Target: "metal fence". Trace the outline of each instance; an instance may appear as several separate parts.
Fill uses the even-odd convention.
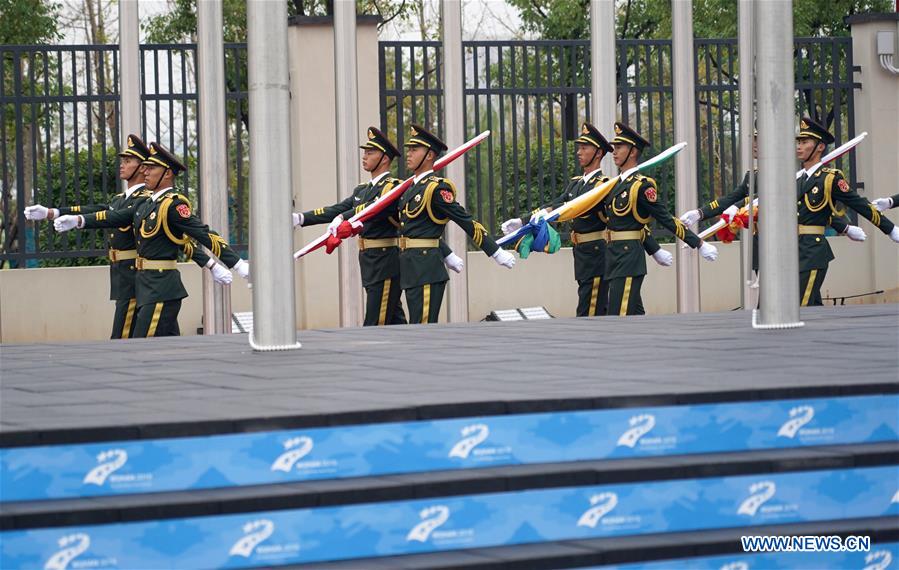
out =
[[[590,121],[590,44],[588,40],[542,41],[463,41],[465,90],[464,119],[468,137],[488,128],[494,135],[466,156],[467,207],[495,234],[502,220],[527,211],[560,192],[568,177],[578,174],[572,144],[582,121]],[[698,199],[704,203],[730,191],[743,177],[739,169],[739,63],[736,39],[695,39]],[[379,58],[381,77],[381,126],[401,143],[406,139],[409,123],[417,122],[443,132],[440,43],[436,42],[381,42]],[[653,142],[647,157],[674,144],[671,40],[617,40],[617,76],[607,80],[616,81],[620,117]],[[832,130],[840,141],[854,136],[853,93],[851,38],[796,38],[796,64],[797,112],[832,120]],[[673,207],[674,171],[670,162],[652,172],[669,207]],[[853,184],[857,184],[853,156],[839,160]],[[608,134],[612,125],[597,125]],[[407,174],[401,163],[400,175]]]
[[[0,46],[0,264],[13,267],[102,263],[106,245],[101,232],[73,232],[57,236],[49,223],[26,223],[21,210],[28,204],[62,205],[103,202],[119,191],[115,160],[118,149],[118,46],[83,46]],[[568,178],[578,174],[571,144],[584,120],[590,121],[590,46],[588,40],[464,41],[464,122],[468,136],[489,128],[494,135],[466,157],[467,207],[496,234],[501,220],[527,211],[558,193]],[[730,190],[742,178],[738,166],[739,105],[737,44],[735,39],[695,39],[698,198],[705,202]],[[142,124],[146,140],[158,140],[185,159],[188,170],[178,184],[196,203],[199,183],[195,68],[196,45],[141,45]],[[444,132],[441,43],[437,42],[381,42],[379,48],[381,126],[402,145],[410,123],[417,122]],[[670,40],[618,40],[616,81],[621,116],[653,142],[652,154],[674,142],[671,44]],[[799,38],[795,40],[797,111],[829,119],[838,141],[855,136],[853,109],[853,68],[850,38]],[[225,44],[228,163],[227,181],[230,191],[230,239],[239,249],[246,249],[248,230],[248,106],[245,44]],[[673,204],[673,168],[670,163],[652,172],[668,205]],[[838,163],[857,187],[853,154]],[[406,175],[404,161],[398,161],[399,175]],[[612,125],[598,125],[607,133]]]
[[[36,203],[52,206],[106,203],[111,196],[122,190],[117,175],[119,92],[118,46],[112,45],[76,45],[68,46],[0,46],[0,216],[0,264],[7,267],[101,264],[106,253],[103,232],[91,231],[56,234],[49,223],[26,223],[22,212],[25,206]],[[141,124],[146,141],[158,141],[182,158],[188,169],[176,182],[178,190],[198,202],[196,56],[196,46],[192,44],[140,46],[141,84]],[[238,249],[246,249],[247,235],[248,112],[245,44],[225,44],[228,155],[229,167],[226,175],[230,193],[230,239]]]

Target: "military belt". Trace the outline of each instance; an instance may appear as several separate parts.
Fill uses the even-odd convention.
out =
[[[397,238],[387,238],[373,239],[359,238],[359,250],[363,251],[367,249],[392,247],[396,247],[398,244]]]
[[[610,241],[614,241],[637,240],[642,241],[644,237],[644,233],[643,230],[633,230],[631,231],[610,231]]]
[[[137,257],[135,266],[137,270],[173,270],[177,269],[177,262],[174,260],[152,260],[140,257]]]
[[[825,227],[823,226],[804,225],[800,224],[798,227],[798,235],[825,235]]]
[[[413,248],[437,248],[439,245],[439,239],[435,238],[425,239],[400,237],[398,241],[400,250],[403,250]]]
[[[597,231],[585,233],[571,232],[571,242],[576,245],[600,240],[604,240],[608,241],[609,234],[609,230],[600,230],[602,231]]]
[[[137,257],[137,250],[125,250],[109,249],[108,256],[111,262],[115,263],[120,261],[136,259]]]

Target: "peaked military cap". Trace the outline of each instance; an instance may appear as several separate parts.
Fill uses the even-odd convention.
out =
[[[134,134],[129,134],[126,141],[126,148],[121,151],[118,156],[123,157],[128,157],[137,158],[142,161],[145,161],[150,155],[150,150],[141,138]]]
[[[367,141],[359,147],[363,149],[373,149],[383,151],[391,160],[400,155],[399,151],[381,130],[371,125],[367,132]]]
[[[439,153],[446,151],[448,147],[443,141],[419,125],[412,124],[410,130],[410,139],[403,145],[407,147],[418,146],[423,146]]]
[[[596,147],[606,152],[612,152],[612,147],[602,134],[592,125],[588,123],[584,123],[582,126],[581,135],[574,141],[575,143],[588,144]]]
[[[172,153],[156,142],[152,142],[150,146],[148,158],[142,163],[146,165],[162,166],[173,171],[173,175],[177,175],[182,171],[186,170],[186,166],[177,159]]]
[[[805,116],[800,119],[800,130],[796,138],[813,138],[826,144],[832,144],[835,140],[834,136],[828,131],[826,127],[806,116]]]
[[[624,123],[618,122],[614,123],[615,136],[611,142],[614,144],[621,144],[619,143],[629,144],[635,147],[640,151],[647,147],[651,146],[651,143],[634,130]]]

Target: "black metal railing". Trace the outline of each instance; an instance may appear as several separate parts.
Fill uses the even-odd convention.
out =
[[[58,236],[47,223],[26,224],[21,210],[28,204],[60,205],[103,202],[119,190],[114,159],[118,150],[119,76],[118,48],[114,46],[0,46],[0,264],[11,267],[100,263],[106,246],[100,232],[73,232]],[[465,158],[468,208],[496,234],[503,219],[527,211],[551,198],[577,170],[571,145],[583,120],[590,121],[590,46],[588,40],[464,41],[464,123],[468,137],[489,128],[494,134]],[[733,39],[695,39],[698,199],[704,202],[729,191],[741,178],[738,165],[739,107],[737,42]],[[197,125],[196,46],[191,44],[141,45],[142,124],[146,140],[159,140],[184,159],[188,169],[178,184],[196,202],[199,183]],[[406,41],[379,43],[380,117],[382,128],[402,145],[413,121],[444,132],[441,43]],[[674,143],[671,44],[670,40],[618,40],[616,81],[621,117],[653,142],[648,157]],[[841,142],[855,135],[853,63],[850,38],[799,38],[795,39],[797,112],[832,121],[832,131]],[[245,44],[225,44],[228,163],[227,180],[230,191],[230,239],[238,248],[245,249],[248,239],[248,106]],[[673,207],[673,166],[670,162],[651,172],[669,206]],[[856,187],[855,159],[852,153],[837,163]],[[612,125],[597,125],[610,136]],[[397,166],[400,175],[406,174],[402,159]]]
[[[572,145],[582,121],[590,121],[590,45],[588,40],[464,41],[464,122],[468,137],[488,128],[494,135],[466,156],[467,207],[495,233],[502,219],[531,210],[559,191],[568,177],[577,174]],[[743,178],[739,168],[739,62],[736,39],[695,39],[695,57],[698,200],[705,203],[728,192]],[[381,99],[381,126],[400,143],[406,140],[409,122],[417,122],[443,133],[441,55],[439,42],[380,42]],[[674,143],[671,40],[648,40],[618,39],[616,79],[620,117],[654,143],[645,156],[649,157]],[[797,114],[813,114],[833,122],[832,128],[839,141],[854,136],[852,63],[851,38],[797,38],[796,43]],[[674,167],[670,161],[650,173],[658,182],[662,195],[673,213]],[[857,186],[853,155],[837,163]],[[611,124],[597,126],[611,137]],[[399,175],[406,175],[404,164],[399,165]]]
[[[0,46],[0,260],[0,267],[28,267],[103,263],[105,241],[102,232],[91,231],[56,234],[49,223],[25,223],[23,207],[36,203],[52,206],[103,203],[120,190],[116,158],[119,148],[119,66],[117,45],[69,45],[65,46]],[[182,158],[188,169],[177,182],[178,189],[197,203],[199,182],[197,125],[196,46],[192,44],[142,45],[140,48],[141,124],[146,141],[157,140]],[[230,240],[239,249],[247,249],[248,106],[246,80],[246,44],[225,44],[228,163],[227,181],[230,191]]]

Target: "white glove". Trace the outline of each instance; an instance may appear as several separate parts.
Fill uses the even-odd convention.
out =
[[[327,230],[331,235],[336,237],[338,227],[344,221],[343,216],[340,214],[334,218],[330,223],[327,228]]]
[[[702,215],[699,209],[695,209],[686,212],[680,216],[681,222],[688,226],[692,226],[697,223],[701,219]]]
[[[501,228],[504,235],[507,235],[520,229],[522,225],[520,218],[512,218],[502,223]]]
[[[240,259],[232,268],[237,272],[239,276],[245,279],[249,280],[249,276],[250,266],[248,262],[242,259]]]
[[[231,272],[227,268],[220,264],[213,261],[215,260],[210,260],[213,264],[209,267],[214,281],[219,284],[226,285],[230,284],[233,279]]]
[[[849,239],[853,241],[861,242],[865,241],[867,237],[865,233],[861,228],[857,226],[849,225],[846,230],[846,234]]]
[[[502,249],[498,249],[491,257],[495,260],[497,264],[511,269],[515,264],[515,258],[513,254],[507,251]]]
[[[664,249],[660,249],[652,255],[653,259],[661,266],[668,267],[672,265],[673,261],[673,255]]]
[[[716,247],[706,242],[702,242],[700,246],[699,251],[703,258],[709,261],[715,261],[718,257],[718,251]]]
[[[457,273],[461,273],[464,267],[463,259],[451,251],[444,259],[444,263],[447,268]]]
[[[352,220],[351,219],[350,224],[354,231],[360,232],[364,225],[364,223],[360,220]]]
[[[733,219],[734,216],[738,213],[739,209],[736,205],[731,205],[731,206],[727,208],[723,211],[722,215],[726,215],[729,216],[729,219]]]
[[[535,223],[549,214],[549,211],[545,209],[541,209],[534,213],[531,217],[529,221]]]
[[[895,242],[899,243],[899,226],[894,226],[889,235],[890,239]]]
[[[292,212],[293,227],[302,226],[302,225],[304,221],[304,217],[302,213],[300,213],[294,212],[293,214]]]
[[[872,202],[875,207],[881,212],[885,211],[893,207],[893,201],[891,197],[885,197],[876,199]],[[28,209],[26,207],[26,218]]]
[[[81,216],[77,215],[64,215],[54,219],[54,229],[58,232],[62,233],[73,229],[79,227]]]
[[[49,217],[54,218],[59,217],[59,210],[54,208],[48,208],[38,204],[24,208],[24,212],[26,220],[43,220]],[[49,216],[52,211],[53,215]]]

